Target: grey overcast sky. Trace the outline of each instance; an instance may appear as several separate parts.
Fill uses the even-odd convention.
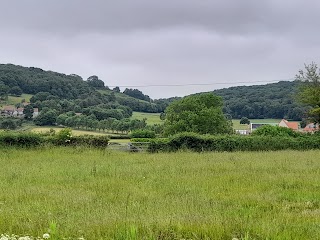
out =
[[[140,90],[154,98],[182,96],[192,93],[212,90],[229,86],[254,84],[276,80],[291,79],[305,63],[320,62],[320,37],[319,24],[320,0],[135,0],[0,0],[0,63],[11,63],[26,66],[32,66],[68,74],[74,73],[86,78],[92,75],[97,75],[109,86],[129,86],[177,84],[213,84],[204,86],[164,87],[139,87]],[[244,84],[237,82],[251,82]]]

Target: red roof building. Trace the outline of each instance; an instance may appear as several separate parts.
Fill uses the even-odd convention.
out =
[[[279,124],[280,127],[284,127],[289,128],[295,131],[298,131],[299,127],[299,126],[298,122],[290,122],[284,119],[283,118]]]

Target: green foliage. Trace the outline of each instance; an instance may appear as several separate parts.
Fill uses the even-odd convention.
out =
[[[289,128],[283,127],[278,126],[264,125],[253,131],[252,135],[255,136],[264,136],[277,137],[275,136],[284,137],[297,137],[302,136],[301,133],[296,132],[293,130]]]
[[[12,130],[16,129],[16,128],[21,126],[22,122],[21,119],[14,118],[10,117],[0,117],[0,129]]]
[[[108,136],[98,136],[86,135],[83,135],[79,136],[73,136],[69,144],[75,146],[86,146],[100,148],[105,148],[108,146],[109,138]]]
[[[88,85],[94,88],[100,89],[105,87],[104,84],[104,82],[98,78],[98,77],[94,75],[95,76],[90,76],[87,80]]]
[[[0,132],[0,145],[2,146],[6,146],[25,147],[35,147],[39,146],[44,142],[42,137],[38,134],[32,133],[19,133],[7,131],[5,132]]]
[[[305,65],[305,70],[300,70],[298,75],[295,78],[303,83],[300,88],[299,96],[299,100],[304,104],[311,107],[311,109],[308,113],[310,118],[313,122],[318,123],[320,122],[320,70],[316,64],[312,62],[311,64],[307,65]]]
[[[166,110],[166,114],[165,127],[164,131],[165,135],[173,135],[180,132],[193,132],[203,134],[225,134],[232,133],[232,125],[231,121],[227,120],[222,111],[222,98],[209,93],[206,94],[201,94],[188,96],[174,102],[170,104]]]
[[[289,119],[297,121],[300,121],[304,115],[306,108],[296,100],[296,96],[299,90],[300,82],[296,81],[291,82],[287,81],[279,81],[281,82],[271,84],[250,86],[242,86],[226,88],[213,91],[213,93],[223,98],[224,104],[224,108],[223,110],[225,114],[230,114],[233,119],[240,119],[243,117],[247,117],[250,119],[265,119],[269,118],[278,119]]]
[[[148,102],[151,101],[150,97],[148,95],[144,95],[140,90],[136,89],[130,89],[126,88],[123,93],[127,95],[141,100],[148,101]]]
[[[42,126],[46,125],[51,126],[56,124],[57,116],[57,112],[54,110],[47,109],[43,109],[38,116],[34,119],[34,123],[37,125]]]
[[[168,139],[162,140],[155,140],[150,142],[148,151],[152,152],[167,151],[176,151],[185,149],[198,152],[205,151],[226,151],[230,152],[237,151],[272,151],[290,149],[297,150],[320,149],[320,138],[315,136],[305,135],[298,137],[274,136],[241,136],[235,135],[223,136],[201,135],[193,133],[180,133]]]
[[[6,100],[8,97],[9,87],[4,84],[4,83],[0,81],[0,100]]]
[[[129,135],[108,135],[108,138],[113,139],[131,139],[131,136]]]
[[[33,116],[34,110],[32,105],[29,105],[25,106],[23,111],[24,117],[25,119],[30,120],[34,117]]]
[[[108,146],[109,138],[109,136],[97,136],[89,135],[73,136],[72,133],[72,129],[68,128],[65,128],[61,130],[56,134],[49,134],[47,138],[46,139],[47,142],[59,146],[66,146],[70,145],[75,146],[84,146],[104,148]]]
[[[15,86],[13,87],[9,90],[9,93],[14,96],[18,96],[17,97],[21,96],[23,92],[21,88],[19,86]]]
[[[132,139],[133,138],[155,138],[156,136],[155,132],[150,130],[135,130],[133,131],[132,131],[130,135]]]
[[[152,140],[149,138],[131,138],[131,140],[129,141],[134,142],[144,142],[142,143],[146,142],[150,142]]]
[[[56,134],[57,142],[57,143],[62,144],[70,143],[72,138],[72,129],[68,128],[65,128],[61,130]]]
[[[250,120],[246,117],[242,117],[240,120],[240,124],[250,124]]]
[[[167,115],[163,112],[161,113],[160,114],[160,120],[165,120],[166,116]]]

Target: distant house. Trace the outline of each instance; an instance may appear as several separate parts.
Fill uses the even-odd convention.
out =
[[[303,132],[312,133],[319,130],[319,124],[312,123],[308,123],[310,124],[307,124],[305,128],[304,127]]]
[[[267,125],[276,126],[279,124],[275,123],[250,123],[250,131],[252,132],[260,127]]]
[[[7,105],[6,107],[5,105],[1,111],[1,115],[4,116],[13,116],[13,115],[16,110],[14,106],[11,106]]]
[[[299,126],[298,122],[290,122],[284,119],[282,119],[278,126],[293,129],[291,130],[297,131],[299,130]]]
[[[19,116],[23,116],[24,114],[23,115],[24,108],[18,108],[17,111]]]
[[[39,111],[38,108],[34,108],[33,110],[34,110],[33,114],[33,118],[37,117],[39,115]]]
[[[250,134],[250,131],[248,130],[235,130],[236,133],[242,135],[246,135]]]

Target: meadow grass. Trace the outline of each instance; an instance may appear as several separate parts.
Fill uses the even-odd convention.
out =
[[[1,171],[0,178],[0,233],[38,236],[47,231],[50,224],[57,224],[57,236],[76,238],[82,236],[86,239],[229,239],[235,238],[244,239],[319,239],[320,224],[320,151],[245,152],[227,153],[194,153],[186,152],[154,154],[117,152],[84,148],[58,148],[23,149],[2,148],[0,158]]]
[[[160,114],[158,113],[149,113],[137,112],[133,112],[133,114],[131,118],[134,119],[142,120],[144,118],[148,119],[146,121],[148,125],[161,124],[165,123],[164,122],[164,121],[160,119]]]
[[[104,136],[108,133],[106,132],[100,131],[102,132],[94,131],[90,131],[82,130],[72,129],[72,133],[74,136],[89,135],[100,136]],[[53,127],[33,127],[31,130],[31,132],[40,133],[46,133],[50,131],[50,129],[52,129],[57,132],[61,131],[61,130],[65,128],[61,127],[57,127],[51,126]]]
[[[26,102],[30,102],[30,98],[34,95],[28,94],[23,94],[19,97],[12,96],[8,96],[8,100],[6,101],[0,101],[0,105],[1,107],[7,105],[14,105],[20,103],[21,103],[22,99],[25,99]]]

